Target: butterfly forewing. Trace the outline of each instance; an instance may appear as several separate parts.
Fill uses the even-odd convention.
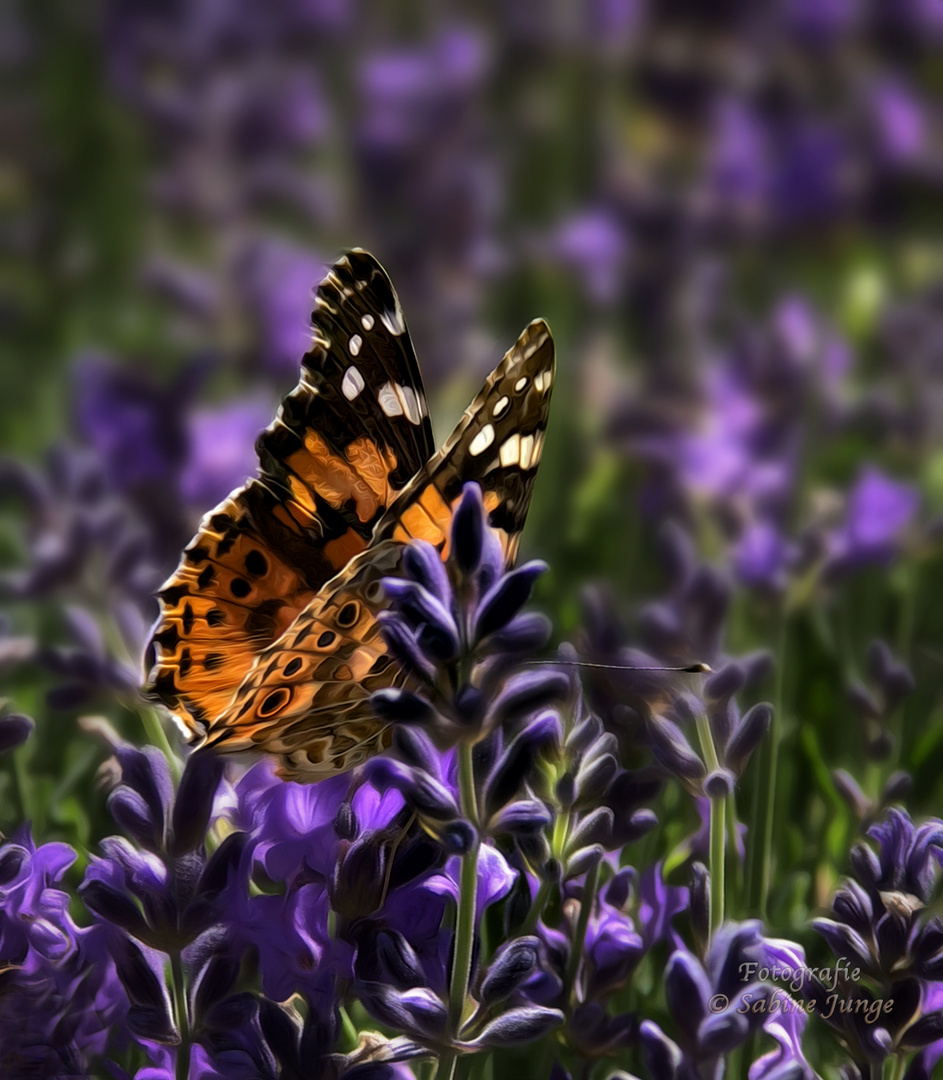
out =
[[[286,632],[259,655],[231,704],[212,727],[208,738],[226,749],[261,748],[280,757],[280,775],[306,781],[348,768],[387,745],[390,734],[372,713],[369,698],[375,690],[405,683],[405,675],[388,654],[375,616],[384,606],[381,578],[397,572],[405,542],[416,538],[432,543],[446,556],[452,511],[466,482],[479,483],[491,523],[502,539],[508,564],[513,563],[541,453],[554,374],[553,342],[545,322],[532,322],[494,371],[441,450],[421,468],[378,523],[371,546],[328,583]]]
[[[377,521],[434,450],[419,370],[398,300],[387,275],[371,255],[354,250],[337,263],[318,288],[313,316],[314,345],[303,361],[300,383],[283,401],[275,421],[257,440],[261,474],[207,515],[174,574],[160,591],[161,614],[152,637],[150,687],[194,733],[212,727],[260,652],[278,638],[316,598],[323,585],[368,546]]]

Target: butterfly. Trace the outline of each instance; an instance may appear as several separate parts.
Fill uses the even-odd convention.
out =
[[[300,381],[280,405],[275,420],[258,438],[259,473],[205,516],[174,573],[158,592],[160,612],[148,649],[148,694],[166,705],[197,746],[211,746],[222,752],[257,751],[277,757],[280,776],[305,782],[348,770],[389,746],[392,731],[369,707],[375,690],[403,685],[407,677],[386,647],[376,614],[386,606],[381,579],[397,573],[405,544],[414,539],[428,541],[447,557],[451,516],[466,482],[479,483],[490,524],[502,542],[507,567],[514,561],[542,451],[554,374],[554,344],[546,322],[534,320],[495,368],[445,444],[436,452],[419,369],[399,301],[386,272],[372,255],[355,248],[338,261],[316,289],[312,349],[303,357]]]

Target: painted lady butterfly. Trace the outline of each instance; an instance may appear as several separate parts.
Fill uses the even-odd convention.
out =
[[[371,712],[369,697],[377,689],[404,684],[405,676],[387,651],[375,614],[385,606],[381,578],[396,573],[405,542],[426,539],[446,555],[452,511],[466,481],[480,484],[491,524],[502,539],[508,566],[514,560],[541,454],[554,373],[554,345],[546,322],[534,320],[491,374],[446,443],[436,453],[417,363],[396,293],[378,261],[356,249],[340,260],[319,286],[315,302],[313,348],[303,359],[300,383],[282,402],[275,421],[257,440],[261,473],[206,515],[175,572],[158,593],[162,610],[149,646],[149,692],[164,702],[198,743],[227,752],[257,750],[278,756],[281,776],[308,781],[351,768],[389,745],[391,730]]]

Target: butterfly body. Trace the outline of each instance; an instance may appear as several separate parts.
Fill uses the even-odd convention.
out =
[[[436,453],[416,359],[396,294],[380,265],[366,252],[353,251],[338,262],[320,285],[315,302],[313,347],[303,360],[300,384],[284,399],[274,423],[258,438],[260,474],[206,515],[176,571],[160,591],[161,614],[152,636],[149,688],[199,742],[226,751],[257,750],[277,756],[281,775],[308,781],[352,767],[389,744],[390,731],[370,710],[371,693],[406,681],[403,672],[388,653],[376,616],[386,605],[380,580],[397,573],[405,544],[414,538],[429,541],[446,556],[452,510],[466,482],[479,482],[491,524],[502,540],[508,566],[513,562],[541,452],[554,372],[553,342],[545,322],[532,322],[488,379],[446,443]]]

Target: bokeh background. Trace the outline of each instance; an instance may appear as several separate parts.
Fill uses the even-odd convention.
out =
[[[38,733],[0,774],[0,827],[31,818],[37,836],[65,838],[86,852],[109,827],[94,779],[107,751],[87,730],[99,715],[137,743],[145,737],[133,707],[154,593],[202,515],[254,470],[253,441],[293,382],[308,339],[312,287],[345,246],[374,251],[396,283],[422,366],[440,441],[523,325],[540,314],[552,323],[561,369],[525,549],[552,564],[538,600],[591,660],[639,643],[658,659],[713,660],[723,651],[775,658],[756,694],[774,699],[781,716],[774,926],[821,906],[845,865],[848,843],[888,789],[920,814],[943,809],[943,567],[939,556],[943,499],[943,54],[941,0],[628,0],[384,3],[379,0],[127,0],[80,4],[27,1],[0,6],[1,135],[6,151],[0,173],[0,422],[5,452],[0,520],[4,610],[0,660],[7,704],[35,716]],[[731,590],[710,608],[700,638],[683,615],[702,611],[678,584],[680,554],[712,565]],[[678,844],[695,826],[689,806],[669,797],[660,811]],[[745,821],[755,794],[748,776],[738,796]]]

